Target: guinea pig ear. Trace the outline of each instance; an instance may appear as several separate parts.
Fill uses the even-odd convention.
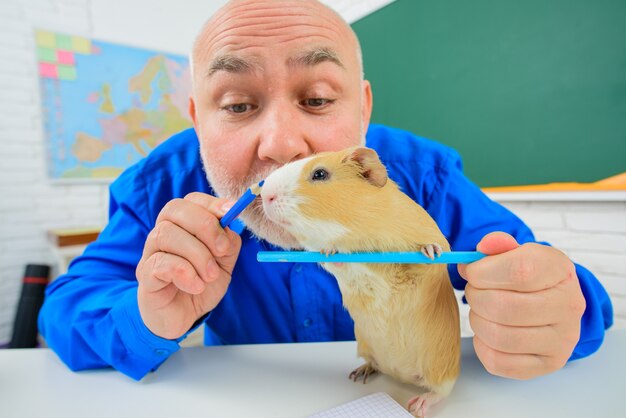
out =
[[[386,184],[388,177],[387,170],[380,160],[377,153],[372,149],[364,147],[357,147],[349,150],[347,155],[344,159],[344,161],[352,160],[360,167],[360,175],[371,184],[378,187],[382,187]]]

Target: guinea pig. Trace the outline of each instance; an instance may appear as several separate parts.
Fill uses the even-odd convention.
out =
[[[363,147],[354,147],[342,151],[321,153],[282,166],[267,177],[261,191],[263,211],[268,218],[294,236],[305,250],[330,253],[420,251],[432,258],[451,248],[435,222],[425,210],[401,191],[395,183],[388,178],[387,171],[374,150]],[[362,378],[364,383],[371,374],[382,371],[400,381],[426,388],[427,392],[413,397],[408,404],[408,410],[416,416],[425,416],[429,405],[436,403],[450,393],[460,372],[460,332],[458,307],[445,264],[437,264],[321,263],[337,280],[344,304],[354,321],[358,352],[366,363],[348,375],[355,381]]]

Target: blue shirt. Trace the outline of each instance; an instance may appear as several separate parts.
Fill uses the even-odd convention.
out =
[[[179,340],[167,340],[152,334],[142,322],[138,309],[135,270],[142,253],[145,240],[163,206],[169,201],[195,191],[213,194],[202,167],[197,136],[191,128],[174,136],[159,146],[147,157],[127,170],[111,185],[109,222],[96,241],[71,263],[68,273],[58,278],[48,286],[45,301],[39,316],[39,327],[48,344],[73,371],[111,366],[138,380],[156,368],[179,348]],[[345,309],[335,279],[315,264],[257,263],[257,251],[277,249],[255,238],[243,228],[241,252],[233,272],[231,284],[224,298],[205,320],[205,344],[231,344],[354,340],[353,322]],[[522,221],[504,207],[494,202],[464,176],[460,156],[450,148],[403,131],[372,124],[367,132],[367,145],[377,151],[389,174],[402,190],[429,212],[456,251],[474,250],[482,237],[491,231],[507,231],[520,243],[535,241],[532,232]],[[571,358],[576,359],[593,353],[601,344],[605,331],[613,322],[612,306],[606,291],[589,271],[577,264],[576,269],[587,304],[583,318],[580,340]],[[466,282],[459,276],[455,265],[449,265],[452,284],[462,290]]]

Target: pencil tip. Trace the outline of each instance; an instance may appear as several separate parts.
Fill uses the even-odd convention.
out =
[[[260,192],[262,188],[264,181],[265,180],[263,180],[256,184],[250,187],[250,191],[255,195],[258,195]]]

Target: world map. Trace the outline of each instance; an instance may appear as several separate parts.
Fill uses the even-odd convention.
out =
[[[191,81],[187,57],[109,43],[76,36],[37,30],[35,34],[43,114],[43,127],[47,148],[48,172],[53,180],[80,180],[113,179],[125,169],[145,156],[155,147],[173,134],[192,126],[187,112]]]

